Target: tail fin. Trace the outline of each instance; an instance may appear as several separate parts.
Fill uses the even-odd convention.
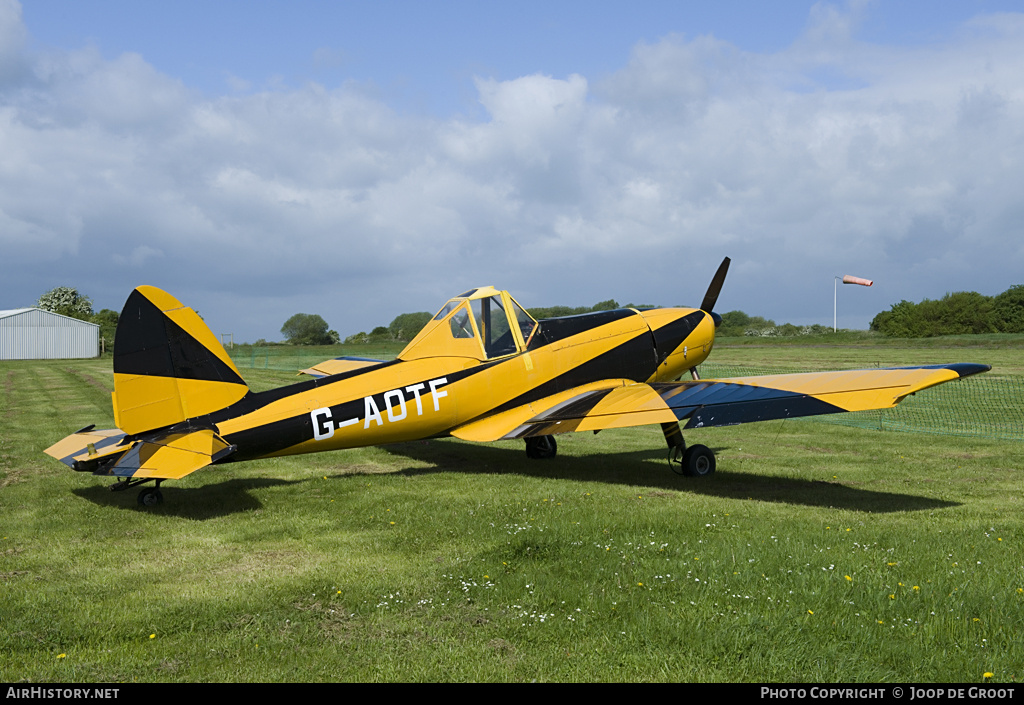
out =
[[[142,286],[135,289],[129,297],[120,316],[115,338],[113,407],[117,426],[127,434],[132,435],[168,426],[225,408],[245,396],[248,388],[222,345],[196,313],[162,290],[151,286]]]

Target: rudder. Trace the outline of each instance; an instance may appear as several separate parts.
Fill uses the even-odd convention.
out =
[[[115,337],[113,407],[117,426],[128,435],[165,427],[222,409],[238,401],[249,392],[247,386],[220,342],[196,313],[169,294],[156,287],[140,285],[129,297],[120,316]]]

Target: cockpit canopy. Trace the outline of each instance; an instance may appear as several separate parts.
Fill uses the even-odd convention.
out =
[[[526,350],[539,325],[507,292],[489,286],[469,290],[449,300],[398,357],[405,360],[433,357],[468,357],[483,361],[504,357]]]

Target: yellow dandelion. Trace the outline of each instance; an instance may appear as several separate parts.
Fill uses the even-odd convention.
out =
[[[392,521],[391,520],[390,525],[395,525],[395,523],[396,522]]]
[[[973,617],[972,622],[980,622],[980,619],[978,618],[974,618]]]
[[[890,594],[889,597],[890,600],[895,599],[895,595],[894,594]]]
[[[483,579],[489,579],[489,576],[487,575],[482,576],[485,578]]]
[[[812,615],[814,614],[812,610],[808,610],[808,614]]]
[[[59,659],[67,658],[66,657],[66,653],[60,653],[62,654],[58,654],[56,658]]]
[[[852,581],[852,577],[848,575],[846,575],[844,576],[847,581]]]
[[[155,639],[156,634],[154,633],[149,636],[150,639]]]
[[[639,581],[638,586],[642,587],[644,585],[642,584],[644,583],[640,582]]]
[[[916,591],[919,591],[920,589],[920,587],[916,585],[911,588]]]
[[[995,675],[991,672],[986,672],[983,674],[983,678],[991,678]]]
[[[884,625],[884,622],[881,620],[877,620],[877,623],[881,625]]]

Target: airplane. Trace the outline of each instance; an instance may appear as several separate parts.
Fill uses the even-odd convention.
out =
[[[195,312],[161,289],[141,285],[129,295],[117,325],[113,360],[115,429],[83,428],[44,451],[76,471],[117,478],[112,491],[156,482],[138,493],[139,505],[152,506],[162,502],[161,482],[180,479],[206,466],[272,457],[450,436],[471,441],[524,440],[528,458],[545,459],[557,455],[556,434],[654,424],[662,426],[670,468],[686,476],[709,476],[716,470],[716,455],[703,444],[685,445],[680,422],[688,429],[890,407],[919,390],[990,370],[990,365],[967,363],[701,380],[697,367],[710,355],[721,316],[714,311],[730,262],[727,256],[717,270],[699,308],[619,309],[537,321],[507,292],[489,286],[471,289],[449,300],[393,361],[346,357],[329,360],[304,371],[313,378],[265,392],[251,392],[223,346]]]

